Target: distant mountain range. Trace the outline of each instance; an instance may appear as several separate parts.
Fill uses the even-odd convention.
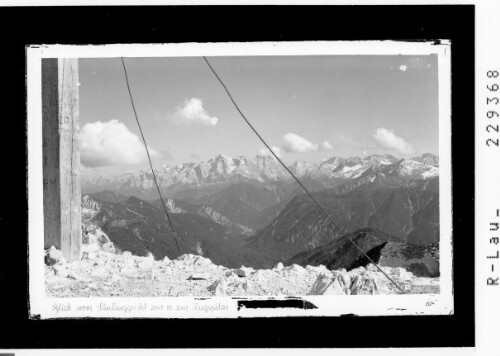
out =
[[[156,171],[162,192],[167,196],[183,199],[188,198],[196,198],[216,192],[238,182],[247,182],[256,185],[263,185],[272,190],[277,200],[287,195],[287,184],[293,183],[293,179],[287,171],[272,157],[259,155],[252,159],[242,156],[233,158],[222,155],[218,156],[205,162],[195,163],[188,163],[172,166],[164,166]],[[370,176],[378,172],[383,172],[406,179],[426,179],[438,176],[439,160],[437,156],[428,153],[411,159],[398,159],[390,155],[373,155],[362,158],[358,157],[343,158],[333,157],[320,163],[295,162],[288,167],[294,174],[324,188],[332,187],[347,179],[353,179],[365,176]],[[87,172],[82,175],[82,188],[85,193],[90,193],[109,190],[130,196],[135,196],[142,199],[153,200],[158,198],[151,171],[139,171],[111,176],[94,174]]]
[[[390,261],[401,261],[402,251],[412,250],[413,246],[434,246],[439,240],[439,160],[435,155],[426,154],[410,159],[398,159],[389,155],[343,158],[335,157],[318,164],[296,162],[289,167],[308,188],[340,228],[334,226],[275,159],[258,155],[253,161],[243,157],[231,158],[220,155],[207,162],[191,163],[158,170],[165,202],[181,245],[181,253],[193,253],[203,255],[216,263],[231,267],[245,265],[260,268],[272,267],[278,261],[293,261],[300,264],[313,264],[308,252],[317,251],[331,253],[336,241],[359,229],[372,229],[381,240],[391,242],[382,248],[387,253],[390,249],[395,257]],[[89,193],[82,196],[82,214],[84,221],[99,226],[119,249],[143,256],[151,252],[157,258],[175,258],[178,254],[173,238],[150,174],[145,171],[111,177],[89,176],[83,177],[83,191]],[[427,266],[427,274],[436,274],[436,268]]]

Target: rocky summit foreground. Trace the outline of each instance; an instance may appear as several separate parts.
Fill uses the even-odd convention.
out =
[[[128,252],[115,253],[113,244],[101,236],[90,234],[87,243],[83,245],[84,252],[81,260],[69,263],[65,262],[59,251],[53,248],[46,252],[45,260],[46,294],[51,297],[104,297],[121,296],[125,297],[184,296],[206,297],[215,296],[292,296],[315,295],[354,295],[399,294],[399,290],[372,264],[354,269],[348,272],[344,269],[331,271],[322,265],[302,267],[295,264],[285,267],[280,263],[272,269],[262,269],[256,270],[244,267],[232,269],[213,264],[209,259],[197,255],[185,254],[174,260],[167,259],[155,260],[152,255],[145,257],[134,256]],[[439,278],[417,277],[402,268],[381,267],[407,294],[439,294]]]

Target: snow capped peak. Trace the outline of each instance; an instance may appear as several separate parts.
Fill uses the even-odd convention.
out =
[[[316,164],[308,162],[299,161],[295,161],[291,166],[289,166],[290,170],[295,174],[301,176],[305,175],[308,173],[312,171],[317,170],[318,166]]]
[[[211,159],[208,160],[208,162],[214,163],[212,162],[219,163],[228,165],[232,164],[233,160],[233,158],[225,155],[224,154],[220,154],[215,157]]]
[[[258,154],[255,156],[255,160],[260,161],[276,161],[275,157],[271,155],[266,155]]]
[[[234,161],[236,165],[247,165],[248,163],[248,159],[244,156],[239,156],[234,158],[233,157],[233,162]]]
[[[340,157],[333,157],[331,158],[330,158],[322,162],[322,164],[333,164],[337,163],[342,160],[344,159]]]
[[[362,160],[369,162],[373,162],[373,163],[386,165],[396,163],[397,159],[391,155],[387,154],[381,155],[376,154],[368,156],[367,156]]]
[[[412,160],[418,161],[427,165],[438,167],[439,165],[439,157],[433,154],[429,153],[425,153],[418,157],[413,157]]]
[[[438,168],[433,164],[427,164],[424,159],[423,162],[420,156],[415,158],[407,159],[403,159],[397,163],[397,170],[398,174],[404,177],[418,178],[423,179],[427,179],[438,176]]]
[[[281,180],[288,181],[292,179],[290,175],[273,156],[265,155],[258,155],[253,158],[248,158],[244,156],[230,157],[226,155],[220,154],[213,158],[196,163],[186,163],[175,165],[163,165],[156,173],[162,189],[175,191],[180,190],[184,187],[194,187],[222,183],[231,183],[249,180],[256,180],[262,183]],[[342,179],[355,179],[371,175],[381,174],[419,179],[427,179],[438,176],[439,158],[431,153],[409,159],[399,159],[387,154],[344,158],[335,156],[323,161],[319,164],[301,161],[296,161],[289,166],[290,170],[299,177],[307,176],[327,182],[331,180]],[[148,169],[136,172],[128,172],[113,176],[82,173],[82,183],[86,191],[101,191],[107,189],[119,191],[127,195],[127,192],[147,191],[151,195],[156,194],[152,174]]]
[[[323,161],[319,166],[316,172],[313,173],[314,176],[326,176],[332,179],[354,179],[366,176],[368,180],[373,181],[369,176],[373,178],[379,174],[419,179],[428,179],[438,175],[437,157],[429,154],[419,157],[411,159],[398,159],[391,155],[387,154],[373,154],[362,158],[358,157],[348,157],[350,158],[334,157]]]
[[[220,154],[216,156],[215,158],[216,162],[217,160],[232,161],[232,157],[222,154]]]

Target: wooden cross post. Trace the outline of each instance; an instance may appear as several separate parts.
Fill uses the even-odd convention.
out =
[[[43,107],[42,111],[43,151],[43,196],[44,218],[44,244],[46,249],[54,246],[61,250],[66,260],[71,261],[80,259],[82,241],[81,220],[81,191],[79,171],[80,167],[79,138],[79,101],[78,78],[78,59],[70,59],[44,58],[42,62],[42,99]]]

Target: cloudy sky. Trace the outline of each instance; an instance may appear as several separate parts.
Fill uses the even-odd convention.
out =
[[[409,157],[427,152],[438,154],[438,103],[437,56],[308,56],[264,57],[217,57],[209,58],[212,65],[226,84],[245,115],[279,155],[288,163],[298,160],[317,162],[335,156],[362,156],[377,153],[389,153],[399,157]],[[241,118],[202,58],[129,58],[125,60],[136,107],[155,164],[175,164],[192,161],[206,160],[220,154],[254,156],[259,153],[266,153],[262,144]],[[144,166],[146,157],[127,92],[123,70],[120,59],[79,59],[80,91],[81,153],[83,164],[88,168],[114,170],[132,169]]]

